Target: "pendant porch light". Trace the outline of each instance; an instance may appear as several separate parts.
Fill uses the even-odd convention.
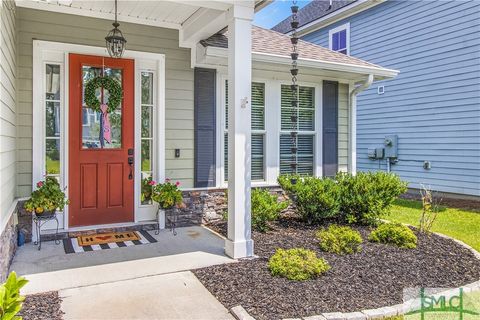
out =
[[[105,38],[106,43],[106,47],[111,58],[121,58],[125,50],[126,46],[126,42],[127,42],[122,33],[118,28],[120,24],[117,21],[117,0],[115,0],[115,20],[112,24],[114,28],[110,30],[108,34]]]

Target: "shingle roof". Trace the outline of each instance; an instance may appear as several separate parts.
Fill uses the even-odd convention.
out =
[[[329,10],[330,0],[313,0],[313,1],[298,11],[298,15],[299,27],[300,27],[329,14],[354,2],[358,0],[332,0],[332,6]],[[290,24],[291,18],[289,17],[284,20],[271,29],[283,33],[287,33],[291,31],[291,27]]]
[[[290,37],[284,34],[275,31],[262,28],[257,26],[252,26],[252,52],[281,56],[290,57],[291,47]],[[378,66],[356,58],[332,51],[326,48],[304,41],[300,40],[298,45],[299,55],[299,59],[309,59],[328,62],[349,64],[358,66],[382,68]],[[213,47],[228,48],[228,31],[224,34],[216,34],[200,42],[205,47],[211,46]]]

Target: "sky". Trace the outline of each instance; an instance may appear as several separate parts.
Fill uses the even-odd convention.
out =
[[[275,0],[274,2],[263,9],[259,12],[255,14],[254,22],[253,23],[258,26],[269,29],[271,28],[291,15],[290,7],[292,4],[292,0]],[[300,8],[304,7],[313,0],[299,0],[297,3]]]

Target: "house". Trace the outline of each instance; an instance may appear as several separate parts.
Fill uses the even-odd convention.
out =
[[[333,1],[333,7],[328,11],[328,1],[314,1],[299,11],[300,24],[299,33],[304,40],[393,69],[401,70],[400,75],[388,83],[379,80],[357,97],[357,170],[391,170],[410,183],[410,187],[419,188],[423,185],[447,194],[447,196],[480,197],[480,6],[479,1],[411,1],[393,0],[359,1]],[[394,141],[398,139],[398,153],[390,158],[381,154],[385,141]],[[289,33],[288,21],[283,21],[272,29],[280,32]]]
[[[205,208],[193,205],[201,194],[228,188],[229,236],[224,249],[232,257],[252,256],[253,243],[250,237],[250,186],[275,186],[277,175],[290,171],[291,154],[288,137],[293,129],[288,121],[291,110],[290,39],[287,35],[251,26],[254,13],[266,4],[262,1],[118,1],[118,22],[128,44],[122,58],[111,58],[105,47],[105,38],[115,17],[115,2],[22,0],[14,2],[2,0],[1,21],[1,156],[0,259],[3,271],[14,249],[16,215],[22,199],[28,196],[45,175],[57,177],[67,193],[70,203],[59,217],[59,232],[143,225],[155,222],[157,207],[142,195],[142,183],[150,177],[159,182],[169,178],[180,182],[187,206],[180,218],[182,224],[200,223]],[[300,171],[305,174],[332,175],[338,170],[355,172],[355,95],[369,83],[394,77],[399,72],[302,41],[299,46],[301,71],[299,76],[301,107],[298,154]],[[123,106],[110,113],[112,141],[103,146],[99,138],[100,115],[84,105],[82,90],[91,78],[103,74],[122,80]],[[43,230],[54,230],[57,225],[48,223]]]

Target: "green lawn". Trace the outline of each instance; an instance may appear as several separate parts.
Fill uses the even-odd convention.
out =
[[[449,208],[443,207],[439,213],[436,221],[433,226],[432,231],[444,234],[460,240],[480,251],[480,213],[461,209]],[[418,226],[421,214],[422,205],[420,201],[398,199],[396,202],[391,211],[390,215],[385,219],[395,222],[405,223]]]

